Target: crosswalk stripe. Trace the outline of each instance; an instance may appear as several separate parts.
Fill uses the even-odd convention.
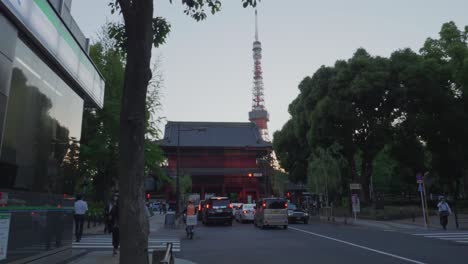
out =
[[[415,235],[420,236],[437,235],[468,235],[468,232],[464,232],[450,233],[445,232],[443,233],[416,233],[412,235]]]
[[[113,248],[112,243],[112,238],[109,236],[104,237],[102,236],[87,236],[82,238],[80,242],[72,242],[72,249],[94,249],[109,250]],[[165,249],[169,243],[172,243],[174,252],[181,252],[181,243],[179,239],[169,238],[166,239],[162,238],[150,238],[148,241],[148,250],[161,249]]]
[[[412,234],[412,235],[429,238],[442,240],[444,241],[448,241],[460,243],[468,243],[468,233],[466,232],[458,232],[456,233],[425,233],[421,234],[421,233],[416,234]]]

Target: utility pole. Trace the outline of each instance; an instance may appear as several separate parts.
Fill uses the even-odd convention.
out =
[[[180,179],[179,181],[180,175],[179,176],[180,170],[180,124],[177,124],[177,155],[176,178],[176,217],[180,216],[179,215],[180,209]]]

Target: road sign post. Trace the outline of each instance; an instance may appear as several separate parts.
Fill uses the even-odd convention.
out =
[[[416,176],[418,187],[418,191],[420,194],[422,208],[424,223],[424,225],[427,229],[426,207],[425,205],[424,192],[424,188],[423,184],[424,182],[423,177],[421,173],[418,173]]]

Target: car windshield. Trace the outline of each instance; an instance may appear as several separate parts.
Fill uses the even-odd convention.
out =
[[[223,200],[212,200],[212,206],[215,207],[227,207],[229,204],[229,200],[225,199],[221,199]]]
[[[285,207],[285,201],[281,199],[277,199],[273,200],[268,200],[266,201],[267,209],[284,209]]]
[[[244,204],[243,207],[244,210],[249,210],[254,209],[255,205],[253,204]]]
[[[288,210],[296,210],[297,208],[298,207],[294,204],[290,203],[288,205]]]

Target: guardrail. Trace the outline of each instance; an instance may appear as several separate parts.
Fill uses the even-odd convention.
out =
[[[172,243],[168,243],[165,250],[154,250],[153,253],[152,259],[152,263],[170,264],[174,264],[175,263],[175,259],[172,251],[173,247]]]

